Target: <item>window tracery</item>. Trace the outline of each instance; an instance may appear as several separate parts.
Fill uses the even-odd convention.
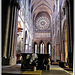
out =
[[[50,22],[48,18],[43,16],[41,17],[39,17],[36,21],[36,27],[40,30],[47,30],[45,29],[49,28],[50,24]]]

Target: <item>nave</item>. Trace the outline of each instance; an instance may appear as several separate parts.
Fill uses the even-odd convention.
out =
[[[73,71],[73,36],[74,36],[73,33],[74,28],[73,21],[73,0],[2,0],[2,51],[1,49],[2,53],[2,67],[11,66],[15,65],[19,63],[20,63],[22,68],[26,69],[26,66],[31,65],[28,67],[33,67],[37,68],[41,70],[45,68],[46,71],[46,67],[51,68],[51,66],[50,65],[54,65],[54,67],[56,67],[55,65],[60,66],[58,67],[65,68],[66,68],[66,70],[71,70]],[[36,66],[35,67],[36,61],[37,59],[38,61],[38,66],[42,65],[41,68],[41,69]],[[35,56],[36,54],[38,58],[36,59]],[[59,72],[55,71],[56,74]],[[45,61],[47,62],[45,65]],[[52,72],[51,70],[48,72]],[[23,55],[24,53],[24,57]],[[30,61],[32,62],[29,62]],[[30,63],[27,63],[28,62]],[[50,61],[50,64],[49,63]]]

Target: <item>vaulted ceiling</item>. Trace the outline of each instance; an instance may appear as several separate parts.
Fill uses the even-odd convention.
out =
[[[39,12],[47,12],[49,15],[51,19],[51,23],[52,21],[52,15],[54,4],[56,0],[32,0],[31,6],[31,10],[33,17],[32,15],[34,22],[38,13],[39,15]]]
[[[33,21],[33,26],[34,38],[38,38],[38,35],[41,39],[42,37],[43,35],[43,38],[47,36],[51,38],[52,32],[52,21],[53,17],[52,19],[53,11],[55,3],[56,0],[33,0],[31,2],[31,7],[30,5],[31,9],[31,10]]]

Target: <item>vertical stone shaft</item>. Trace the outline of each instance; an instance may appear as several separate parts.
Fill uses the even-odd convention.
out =
[[[8,39],[9,41],[8,36],[9,29],[10,17],[10,6],[8,6],[8,11],[7,18],[6,31],[5,39],[4,50],[3,57],[7,58],[5,57],[7,57],[6,53],[7,55],[7,51]]]

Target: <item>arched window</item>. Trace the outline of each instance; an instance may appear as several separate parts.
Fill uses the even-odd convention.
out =
[[[34,53],[37,53],[37,43],[35,41],[34,46]]]
[[[35,53],[37,53],[37,44],[35,44]]]
[[[51,45],[49,43],[49,53],[51,56]]]
[[[44,54],[44,43],[42,41],[40,44],[40,54]]]
[[[49,42],[47,45],[47,53],[51,55],[51,46]]]

